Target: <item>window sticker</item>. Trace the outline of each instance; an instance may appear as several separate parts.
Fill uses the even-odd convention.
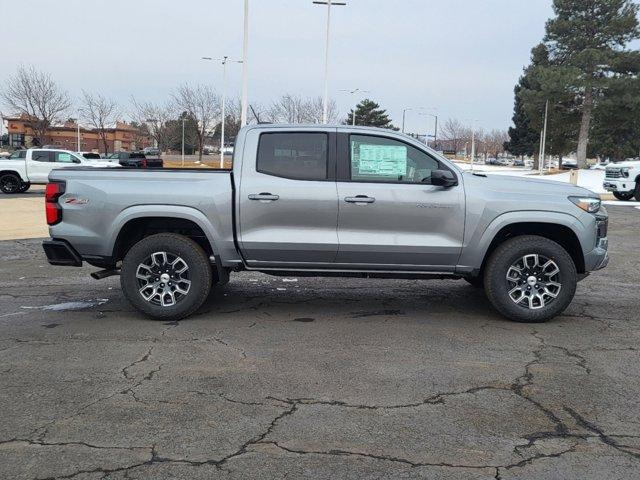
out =
[[[64,153],[59,153],[58,156],[58,161],[61,162],[68,162],[66,163],[72,162],[72,159],[70,154]]]
[[[407,170],[407,146],[360,144],[357,166],[358,174],[363,175],[398,176],[406,176]]]

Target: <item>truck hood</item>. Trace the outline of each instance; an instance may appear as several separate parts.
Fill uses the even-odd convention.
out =
[[[611,168],[614,169],[624,167],[636,168],[640,168],[640,161],[623,161],[625,162],[614,163],[607,165],[607,169]]]
[[[500,192],[516,194],[527,194],[569,196],[586,196],[599,198],[599,195],[585,188],[579,187],[572,184],[558,181],[516,176],[486,174],[486,178],[481,177],[485,173],[479,174],[474,174],[466,171],[465,176],[470,176],[477,179],[482,178],[482,182],[483,187]]]

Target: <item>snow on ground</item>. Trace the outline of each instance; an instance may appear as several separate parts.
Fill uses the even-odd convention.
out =
[[[520,167],[506,167],[490,165],[474,165],[474,171],[490,174],[525,177],[570,183],[570,172],[568,171],[562,173],[550,175],[539,175],[528,168]],[[578,186],[589,189],[595,193],[601,194],[606,193],[603,187],[603,183],[605,174],[605,170],[578,170]],[[465,163],[455,163],[464,170],[470,170],[470,165]]]

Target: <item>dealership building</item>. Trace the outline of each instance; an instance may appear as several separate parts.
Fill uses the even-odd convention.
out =
[[[42,143],[44,145],[51,145],[61,149],[76,151],[96,151],[103,152],[104,148],[103,142],[98,129],[79,127],[80,145],[78,145],[78,125],[76,119],[70,119],[63,124],[49,127]],[[149,138],[137,128],[124,122],[117,122],[113,127],[105,129],[106,133],[108,149],[109,152],[139,150],[152,144]],[[30,117],[22,116],[4,119],[8,134],[9,146],[13,148],[37,146],[34,141],[34,132],[30,125]]]

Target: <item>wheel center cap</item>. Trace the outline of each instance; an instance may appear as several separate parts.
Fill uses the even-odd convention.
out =
[[[163,273],[160,277],[161,282],[164,283],[168,283],[170,279],[171,278],[169,274],[165,273]]]
[[[527,284],[531,286],[535,285],[537,282],[537,277],[532,275],[527,278]]]

